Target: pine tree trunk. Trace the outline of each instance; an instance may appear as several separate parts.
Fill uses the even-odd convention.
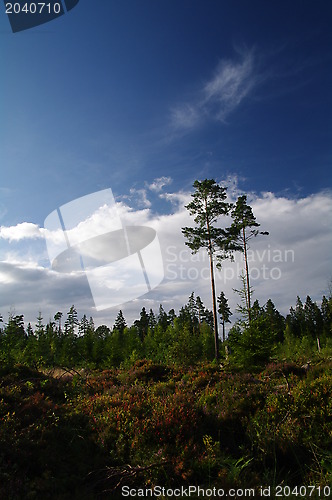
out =
[[[249,324],[251,321],[251,309],[250,290],[249,271],[248,261],[247,252],[247,246],[245,234],[245,228],[243,228],[243,244],[244,252],[245,264],[246,274],[247,294],[247,298],[248,314]]]
[[[212,250],[209,251],[210,263],[210,269],[211,279],[212,291],[213,313],[214,323],[214,327],[215,349],[215,358],[218,362],[219,356],[219,349],[218,328],[217,315],[216,300],[215,283],[214,278],[213,259]]]
[[[213,309],[214,329],[215,351],[215,358],[218,362],[219,358],[218,326],[217,315],[216,299],[215,284],[214,278],[213,255],[213,250],[211,238],[209,218],[208,219],[207,200],[205,197],[206,222],[207,229],[208,233],[208,250],[210,262],[210,271],[211,279],[212,295]]]

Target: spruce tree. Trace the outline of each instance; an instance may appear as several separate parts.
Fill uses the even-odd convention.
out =
[[[327,299],[327,297],[323,296],[321,305],[321,309],[323,325],[323,332],[326,337],[331,336],[332,332],[332,298]]]
[[[77,311],[74,305],[72,305],[68,313],[67,314],[67,318],[65,324],[65,330],[66,334],[73,336],[75,335],[75,330],[78,324],[78,316]]]
[[[218,299],[218,305],[219,303],[218,311],[221,316],[222,322],[222,326],[223,330],[222,335],[223,342],[225,342],[225,323],[230,323],[230,319],[229,319],[232,314],[232,313],[228,305],[228,301],[223,291],[221,291],[219,296]]]
[[[37,318],[37,322],[35,328],[35,333],[37,337],[41,337],[45,332],[45,326],[43,323],[43,318],[40,310]]]
[[[201,331],[201,326],[205,318],[205,308],[203,303],[200,297],[198,295],[196,298],[196,307],[198,318],[199,328],[200,333]]]
[[[134,326],[137,328],[140,339],[143,341],[143,340],[147,333],[149,324],[149,316],[147,312],[146,311],[145,307],[143,307],[140,314],[140,319],[134,322]]]
[[[58,321],[58,333],[61,334],[61,319],[63,315],[63,313],[59,311],[60,312],[57,312],[54,316],[54,320],[57,321]]]
[[[164,309],[162,305],[160,303],[157,319],[158,325],[161,329],[162,331],[166,331],[167,328],[169,323],[167,314]]]
[[[86,316],[86,314],[84,314],[78,326],[78,330],[80,335],[86,335],[88,331],[89,327],[89,322]]]
[[[116,318],[114,325],[114,329],[116,329],[121,335],[127,326],[127,324],[122,312],[122,310],[120,310]]]
[[[150,309],[149,313],[148,317],[149,315],[148,323],[148,327],[150,330],[154,330],[157,324],[157,321],[154,313],[152,309]]]

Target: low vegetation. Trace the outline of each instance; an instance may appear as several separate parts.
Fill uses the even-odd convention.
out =
[[[330,484],[332,469],[332,389],[331,356],[320,353],[309,370],[291,362],[271,363],[258,373],[232,372],[210,363],[198,364],[192,367],[171,366],[146,360],[137,361],[129,368],[86,371],[38,371],[19,365],[1,371],[0,398],[0,497],[8,499],[74,499],[117,498],[123,485],[140,487],[160,484],[169,487],[192,484],[206,487],[239,488],[283,484],[291,486],[303,484],[324,486]]]
[[[75,307],[70,308],[64,330],[58,322],[43,326],[40,314],[35,330],[29,327],[25,330],[22,316],[11,316],[0,335],[0,499],[76,499],[121,498],[121,486],[138,487],[194,485],[209,488],[258,488],[281,484],[291,486],[303,485],[328,486],[332,478],[332,389],[331,299],[323,299],[321,309],[308,298],[304,306],[298,298],[297,307],[284,319],[269,301],[263,308],[254,303],[251,324],[236,323],[232,328],[227,340],[220,344],[221,361],[214,360],[214,342],[211,315],[193,295],[176,316],[172,310],[167,315],[161,307],[156,317],[143,311],[139,319],[129,328],[120,312],[113,330],[105,326],[94,329],[92,319],[78,322]]]

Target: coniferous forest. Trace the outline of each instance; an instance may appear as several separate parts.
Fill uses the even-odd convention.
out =
[[[332,461],[332,296],[323,296],[319,306],[309,297],[298,299],[285,318],[277,309],[270,298],[262,305],[254,298],[250,284],[250,271],[246,257],[249,239],[262,234],[245,197],[240,197],[234,206],[226,206],[224,190],[212,180],[194,183],[193,201],[187,206],[197,226],[182,228],[187,245],[195,252],[202,248],[207,250],[211,262],[212,311],[205,306],[199,295],[192,291],[187,303],[178,310],[165,311],[161,304],[157,311],[142,309],[136,320],[129,325],[120,309],[113,325],[95,325],[92,317],[79,317],[73,304],[66,313],[55,311],[52,319],[46,324],[40,311],[35,326],[25,323],[23,314],[10,313],[8,319],[1,317],[0,348],[0,499],[75,499],[120,498],[131,496],[170,498],[176,496],[198,498],[198,488],[204,488],[206,496],[222,497],[327,498],[331,495]],[[216,292],[213,279],[214,264],[231,255],[233,251],[243,251],[245,267],[237,314],[229,308],[228,299],[222,291]],[[218,217],[230,212],[234,222],[223,231],[216,224]]]
[[[254,301],[250,325],[238,322],[231,327],[226,342],[219,341],[220,360],[215,359],[212,312],[205,308],[199,297],[191,294],[187,303],[176,315],[174,310],[165,312],[161,305],[157,313],[143,309],[133,325],[128,326],[121,310],[112,326],[102,325],[95,328],[91,317],[78,319],[75,307],[71,306],[63,322],[61,311],[54,314],[54,320],[45,325],[40,313],[35,327],[24,327],[24,315],[11,315],[1,329],[0,340],[1,379],[0,386],[0,498],[14,498],[121,498],[121,487],[141,488],[158,484],[172,489],[194,485],[202,487],[258,491],[263,486],[287,485],[295,494],[300,485],[313,486],[312,498],[321,498],[331,481],[332,406],[332,341],[331,336],[332,298],[323,297],[320,308],[308,296],[303,304],[299,298],[285,319],[269,299],[263,307]],[[230,309],[224,320],[230,321]]]

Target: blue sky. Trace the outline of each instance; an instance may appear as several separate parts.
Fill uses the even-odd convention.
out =
[[[147,222],[174,217],[183,210],[183,204],[195,178],[213,178],[228,182],[236,191],[249,193],[254,203],[270,199],[272,216],[277,199],[279,208],[291,203],[299,210],[311,201],[318,217],[329,214],[331,181],[332,5],[329,1],[298,1],[218,0],[121,0],[82,0],[71,12],[43,26],[13,34],[2,5],[0,13],[0,58],[1,70],[0,125],[0,187],[1,261],[11,267],[2,283],[0,310],[5,317],[10,306],[34,319],[40,308],[51,314],[57,298],[50,280],[44,241],[32,228],[42,228],[47,215],[57,207],[92,192],[111,188],[118,203],[126,203]],[[326,278],[332,269],[321,269],[317,283],[305,286],[300,266],[289,300],[297,293],[312,294],[317,301],[327,287]],[[68,305],[81,303],[84,293],[77,294],[77,285],[67,283],[68,297],[59,292]],[[32,300],[17,290],[22,279],[30,292],[46,280],[49,285]],[[151,303],[169,299],[172,287],[166,279],[165,294],[160,287],[158,296],[150,295]],[[39,275],[24,274],[22,262],[35,262]],[[179,302],[192,291],[193,283],[185,283],[178,298]],[[274,290],[278,307],[278,296],[271,283],[270,289],[261,288],[261,299]],[[320,231],[325,240],[331,229],[327,223]],[[144,300],[131,305],[133,311],[145,305]],[[307,239],[312,240],[310,228],[303,226]],[[31,224],[32,233],[24,232],[24,223]],[[10,240],[10,231],[21,235]],[[174,245],[183,245],[179,226],[180,237]],[[165,226],[159,226],[161,240]],[[328,246],[324,247],[327,266]],[[308,217],[301,211],[299,219]]]

